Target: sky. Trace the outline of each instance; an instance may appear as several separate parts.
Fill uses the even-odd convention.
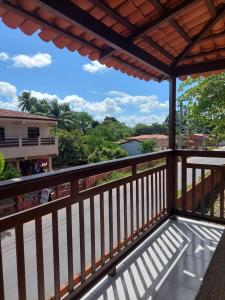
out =
[[[132,77],[115,70],[111,68],[107,68],[99,63],[90,61],[87,57],[83,57],[79,53],[71,52],[66,49],[59,49],[51,42],[47,43],[43,41],[38,37],[38,33],[31,36],[26,35],[18,29],[10,29],[0,22],[0,40],[2,41],[0,47],[0,108],[18,110],[18,102],[17,97],[23,90],[30,91],[32,95],[40,99],[46,98],[50,100],[57,97],[61,103],[65,102],[70,103],[71,110],[80,111],[85,111],[92,115],[95,119],[101,121],[106,116],[112,116],[125,123],[130,126],[140,123],[150,124],[154,122],[162,123],[168,114],[168,90],[169,86],[167,81],[160,83],[153,81],[146,82]]]

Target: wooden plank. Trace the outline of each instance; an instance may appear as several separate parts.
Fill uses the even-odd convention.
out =
[[[212,157],[225,158],[225,151],[221,151],[203,150],[183,150],[177,149],[179,150],[175,150],[176,157],[177,156],[195,157]],[[225,64],[224,67],[225,69]],[[190,166],[190,163],[189,164]]]
[[[121,235],[121,223],[120,218],[121,220],[120,213],[120,187],[117,187],[116,191],[117,193],[117,240],[118,248],[118,252],[120,252],[121,248],[120,249]]]
[[[134,181],[130,182],[130,225],[131,237],[131,241],[133,241],[134,236],[133,234],[134,228],[134,224],[133,213],[134,215],[133,206],[133,200],[134,202],[133,195],[133,182]]]
[[[202,198],[201,205],[201,214],[205,214],[205,196],[204,198],[205,194],[205,169],[201,169],[201,200]]]
[[[124,233],[125,247],[127,244],[127,235],[128,237],[127,231],[128,233],[127,228],[127,187],[126,183],[123,187],[124,197]]]
[[[81,283],[84,283],[85,279],[85,239],[84,222],[84,204],[82,199],[80,202],[79,200],[79,223],[80,241],[80,264],[81,268],[80,272],[81,276]]]
[[[145,217],[145,211],[144,196],[144,192],[145,194],[144,189],[144,179],[142,176],[141,181],[141,199],[142,215],[142,228],[144,231]]]
[[[1,237],[0,239],[0,299],[4,300],[5,299],[4,292],[4,282],[3,267],[3,261],[2,252]]]
[[[95,272],[95,263],[96,259],[95,250],[95,218],[94,201],[94,196],[93,196],[91,197],[90,198],[90,223],[91,241],[91,258],[92,274]]]
[[[223,218],[224,218],[224,198],[225,182],[225,172],[223,171],[221,171],[220,186],[220,217]]]
[[[43,249],[43,245],[42,226],[42,220],[41,218],[37,218],[35,221],[35,227],[36,247],[36,256],[37,274],[38,294],[38,299],[43,300],[45,299],[45,292],[44,273],[44,268]]]
[[[26,285],[25,266],[24,247],[24,240],[23,225],[20,225],[16,227],[15,226],[16,245],[16,251],[17,271],[18,291],[19,300],[23,300],[27,299],[26,296]]]
[[[113,256],[113,212],[112,195],[112,190],[109,190],[109,244],[110,258],[114,257]]]
[[[101,265],[104,265],[105,263],[105,225],[104,208],[104,196],[102,192],[100,195],[100,228],[101,244]]]
[[[136,221],[137,235],[139,235],[139,180],[136,180]]]
[[[68,272],[68,276],[69,290],[72,291],[73,287],[73,245],[72,226],[72,212],[71,205],[68,205],[66,208],[66,214],[67,238],[67,256]]]
[[[162,176],[161,171],[157,174],[159,174],[159,214],[162,215],[162,187],[163,189],[162,184],[162,178],[161,178]]]
[[[157,172],[153,175],[155,175],[155,204],[156,216],[158,216],[159,205],[158,200],[158,172]]]
[[[195,212],[196,210],[196,169],[194,168],[192,168],[192,211]]]
[[[53,212],[52,215],[52,231],[53,249],[53,258],[54,276],[54,286],[55,296],[56,300],[60,299],[60,275],[59,256],[59,247],[58,228],[58,212]]]
[[[151,183],[151,220],[153,220],[153,218],[154,218],[156,214],[155,212],[155,208],[154,193],[154,184],[153,179],[153,175],[154,174],[150,175]]]
[[[181,174],[182,178],[182,210],[187,210],[187,159],[184,155],[182,158],[182,176]]]
[[[149,213],[150,207],[150,193],[149,180],[149,176],[146,176],[146,201],[147,201],[146,205],[147,215],[146,213],[147,221],[147,225],[149,228],[150,222],[150,211]]]
[[[215,198],[214,200],[215,196],[214,190],[215,188],[215,171],[213,170],[211,170],[211,186],[210,201],[210,216],[212,216],[213,218],[214,214],[214,208]]]

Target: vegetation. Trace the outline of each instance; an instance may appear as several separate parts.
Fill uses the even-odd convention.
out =
[[[4,158],[3,154],[0,151],[0,181],[6,180],[18,177],[20,176],[19,172],[13,166],[9,164],[6,164]]]
[[[110,173],[108,176],[103,179],[98,180],[96,183],[96,185],[104,184],[110,182],[121,179],[122,178],[127,177],[132,175],[131,171],[124,172],[120,171],[117,171]]]
[[[5,166],[5,162],[3,154],[0,152],[0,175],[1,175],[3,171]]]
[[[151,125],[141,124],[137,124],[134,128],[134,132],[135,136],[139,135],[148,134],[163,134],[167,135],[168,133],[168,123],[166,121],[168,121],[168,118],[167,118],[163,124],[155,123],[154,123]]]
[[[143,154],[148,153],[154,152],[156,150],[156,146],[157,144],[155,140],[153,139],[148,139],[146,141],[145,139],[142,143],[141,142],[140,149]]]
[[[184,112],[182,116],[182,122],[186,133],[196,133],[196,132],[204,134],[208,133],[211,139],[215,142],[219,142],[225,139],[225,73],[223,73],[219,75],[212,75],[206,78],[200,77],[195,79],[189,78],[180,85],[179,90],[181,94],[178,99],[180,105],[184,108]]]

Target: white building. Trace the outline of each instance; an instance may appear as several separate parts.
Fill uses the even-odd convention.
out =
[[[18,170],[20,170],[22,175],[27,175],[37,173],[44,168],[51,170],[52,168],[52,157],[57,156],[58,154],[58,142],[57,138],[51,137],[50,131],[52,126],[54,126],[58,123],[56,119],[43,116],[34,115],[27,113],[2,109],[0,109],[0,152],[2,152],[6,161],[14,164]]]

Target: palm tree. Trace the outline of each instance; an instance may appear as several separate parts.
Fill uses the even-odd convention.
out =
[[[19,106],[23,112],[31,112],[32,108],[34,105],[34,103],[37,99],[33,97],[31,97],[31,93],[27,91],[25,91],[21,93],[22,94],[18,96]]]

